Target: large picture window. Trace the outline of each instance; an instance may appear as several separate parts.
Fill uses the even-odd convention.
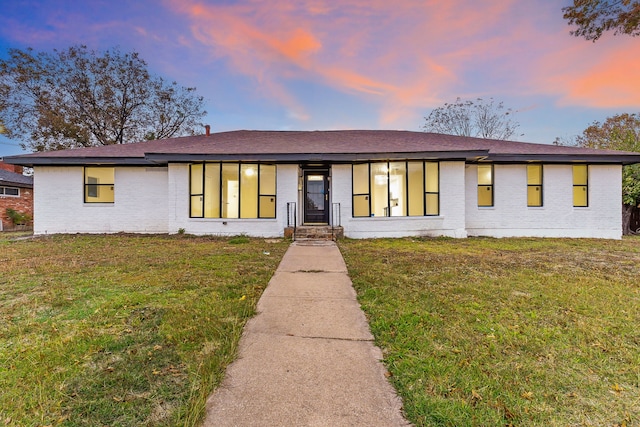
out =
[[[527,165],[527,207],[539,207],[543,206],[542,178],[543,174],[543,168],[541,164],[534,164],[530,165]]]
[[[490,207],[494,206],[494,188],[493,184],[494,180],[494,170],[492,164],[478,164],[477,171],[478,169],[478,185],[477,189],[478,203],[478,207]]]
[[[354,164],[352,168],[353,217],[378,217],[439,215],[439,162],[407,161],[400,162],[382,162]]]
[[[84,203],[114,203],[114,185],[115,169],[112,167],[84,167]]]
[[[276,218],[276,166],[267,164],[235,163],[202,163],[190,165],[190,217],[199,218]]]
[[[583,164],[579,165],[573,165],[573,207],[588,207],[588,166]]]

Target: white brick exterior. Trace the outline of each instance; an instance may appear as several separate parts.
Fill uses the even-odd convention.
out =
[[[167,233],[167,167],[116,167],[114,176],[115,198],[114,203],[84,203],[84,176],[83,167],[69,167],[35,166],[34,171],[34,207],[34,234],[72,233],[115,233],[119,232],[146,233]]]
[[[589,165],[589,208],[573,208],[572,166],[544,164],[543,181],[543,207],[527,207],[526,165],[495,165],[494,207],[480,209],[477,205],[477,167],[462,161],[442,161],[440,165],[440,215],[433,217],[398,217],[352,218],[352,168],[350,164],[336,164],[331,166],[331,203],[340,205],[340,222],[347,237],[356,238],[416,236],[448,236],[452,237],[483,236],[503,237],[513,236],[621,238],[621,165]],[[287,202],[298,202],[298,225],[302,216],[302,192],[299,188],[300,167],[294,163],[277,165],[277,219],[202,219],[189,217],[189,164],[174,163],[167,167],[115,166],[115,202],[107,204],[83,203],[83,167],[36,166],[34,173],[34,230],[35,234],[70,233],[105,233],[128,232],[151,233],[176,233],[183,228],[186,233],[202,235],[245,235],[265,237],[281,237],[287,224]]]
[[[471,164],[466,166],[466,229],[470,236],[508,237],[513,236],[548,237],[621,238],[622,233],[621,222],[621,165],[589,165],[588,207],[573,207],[573,178],[571,165],[556,165],[544,164],[543,169],[543,207],[527,207],[527,184],[526,165],[494,165],[494,207],[477,207],[477,167]]]

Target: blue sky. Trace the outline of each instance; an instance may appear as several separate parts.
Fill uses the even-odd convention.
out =
[[[0,57],[11,47],[48,50],[82,44],[97,50],[118,46],[124,51],[138,51],[153,73],[187,86],[195,86],[206,99],[207,118],[214,132],[239,129],[305,130],[326,129],[401,129],[418,131],[430,110],[460,97],[464,99],[493,98],[518,111],[520,140],[544,143],[581,133],[590,123],[620,112],[640,112],[640,38],[607,35],[595,43],[572,37],[560,10],[569,1],[527,0],[395,0],[277,0],[214,1],[210,0],[15,0],[3,5],[0,15]],[[17,141],[0,140],[0,156],[22,153]]]

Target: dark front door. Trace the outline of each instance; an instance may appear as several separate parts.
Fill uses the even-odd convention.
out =
[[[329,224],[329,193],[328,170],[305,170],[303,175],[304,179],[304,223],[309,224]]]

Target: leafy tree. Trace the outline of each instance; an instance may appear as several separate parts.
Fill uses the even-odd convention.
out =
[[[488,101],[478,98],[474,101],[464,101],[457,97],[455,104],[446,103],[441,107],[434,109],[425,119],[426,123],[421,127],[427,132],[431,132],[463,136],[477,137],[481,138],[507,140],[513,136],[520,124],[512,119],[514,112],[511,108],[505,109],[502,102],[497,103],[490,97]]]
[[[573,0],[573,5],[562,8],[564,14],[563,17],[567,20],[569,25],[576,25],[577,29],[571,31],[572,35],[594,41],[600,38],[605,31],[613,31],[614,35],[621,34],[626,34],[632,36],[636,36],[640,35],[640,1],[634,0]]]
[[[145,61],[135,52],[123,53],[116,48],[99,53],[84,46],[75,46],[62,51],[55,50],[51,53],[14,49],[8,50],[8,59],[0,61],[0,118],[7,137],[22,140],[22,147],[38,151],[115,144],[193,134],[200,125],[199,121],[206,113],[203,109],[203,97],[196,95],[195,88],[183,87],[150,74]]]
[[[582,135],[576,136],[575,141],[578,146],[591,148],[640,152],[640,114],[628,114],[624,113],[607,118],[604,123],[596,121],[583,131]],[[640,164],[624,166],[622,183],[623,197],[623,228],[624,234],[631,234],[636,231],[630,229],[630,220],[632,212],[640,206]]]

